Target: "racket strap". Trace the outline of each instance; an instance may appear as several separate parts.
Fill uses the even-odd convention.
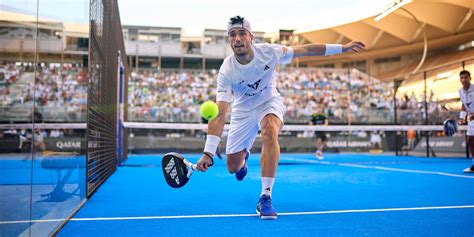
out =
[[[214,160],[213,157],[210,153],[206,152],[203,153],[203,154],[210,158],[212,163],[208,166],[212,166],[214,164]]]

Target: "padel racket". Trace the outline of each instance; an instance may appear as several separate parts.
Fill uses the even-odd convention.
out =
[[[449,137],[454,135],[457,131],[457,124],[455,120],[451,119],[446,119],[443,124],[444,128],[444,134]]]
[[[197,170],[197,165],[192,163],[184,158],[183,156],[175,152],[171,152],[164,155],[162,161],[162,168],[165,179],[168,185],[174,188],[180,188],[184,186],[188,182],[191,175],[194,170]]]

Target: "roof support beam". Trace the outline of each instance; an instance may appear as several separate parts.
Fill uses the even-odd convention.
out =
[[[416,31],[411,41],[409,42],[412,42],[416,40],[422,32],[423,29],[425,28],[426,24],[425,22],[422,22],[421,25]]]
[[[372,18],[365,19],[363,22],[370,25],[391,35],[399,39],[404,42],[408,43],[412,42],[412,37],[414,33],[419,27],[413,20],[410,16],[406,15],[402,15],[393,13],[387,16],[380,21],[376,21]]]
[[[341,44],[343,39],[346,38],[342,35],[343,34],[339,35],[338,39],[336,40],[336,44]]]
[[[377,43],[380,39],[384,32],[383,30],[379,30],[379,31],[371,43],[368,48],[370,49],[372,47],[377,44]]]
[[[466,14],[465,16],[461,22],[458,26],[456,30],[456,33],[460,31],[462,28],[471,17],[473,13],[473,9],[470,9]]]

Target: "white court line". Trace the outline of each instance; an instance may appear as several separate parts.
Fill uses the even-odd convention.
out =
[[[40,219],[36,220],[30,220],[32,221],[27,220],[11,221],[1,221],[0,224],[17,224],[34,223],[42,223],[57,222],[61,222],[65,220],[65,219]]]
[[[442,172],[432,171],[415,170],[411,169],[405,169],[393,168],[378,166],[361,165],[357,164],[346,163],[342,163],[323,161],[308,160],[296,158],[282,158],[279,160],[293,161],[297,161],[301,162],[318,164],[342,166],[359,168],[372,169],[391,171],[402,172],[410,173],[427,174],[432,174],[444,176],[455,177],[463,178],[474,179],[474,176],[464,175],[455,174]]]
[[[344,210],[317,211],[309,212],[290,212],[278,213],[279,216],[310,215],[334,214],[347,213],[359,213],[382,212],[407,211],[429,210],[452,209],[465,209],[474,208],[474,205],[464,205],[460,206],[442,206],[420,207],[394,208],[366,209]],[[162,219],[180,219],[203,218],[217,218],[240,217],[250,217],[259,216],[256,214],[212,214],[208,215],[187,215],[165,216],[152,216],[130,217],[109,217],[87,218],[71,218],[70,221],[106,221],[129,220],[139,220]],[[4,221],[0,223],[1,224],[7,224],[30,223],[29,221]],[[65,219],[52,219],[48,220],[32,220],[31,222],[53,222],[62,221]]]

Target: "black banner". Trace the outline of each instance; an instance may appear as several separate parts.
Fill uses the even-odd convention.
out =
[[[430,137],[429,140],[429,144],[433,151],[438,152],[464,153],[466,148],[466,143],[464,137]],[[416,153],[417,152],[426,152],[426,148],[427,144],[425,138],[422,138],[417,144],[415,148]]]

